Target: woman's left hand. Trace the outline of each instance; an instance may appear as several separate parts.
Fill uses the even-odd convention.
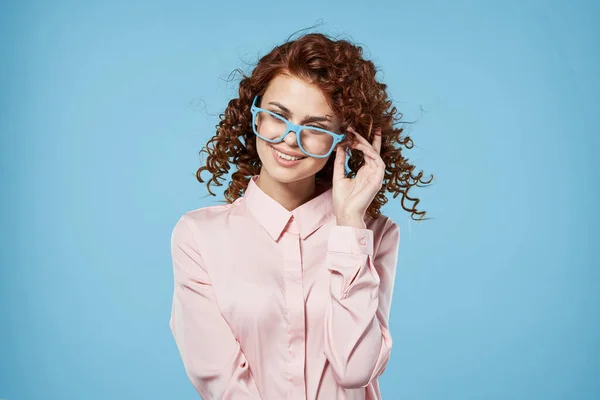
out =
[[[366,228],[364,221],[366,210],[382,187],[386,165],[380,156],[381,144],[381,129],[376,129],[372,145],[363,137],[351,128],[347,131],[355,135],[359,142],[352,147],[359,150],[363,153],[365,161],[353,179],[345,177],[344,168],[345,152],[341,145],[337,147],[332,181],[333,185],[333,205],[338,225],[345,225]]]

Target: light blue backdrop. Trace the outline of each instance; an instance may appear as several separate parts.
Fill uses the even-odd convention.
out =
[[[390,323],[394,341],[391,359],[380,381],[385,399],[430,400],[502,399],[600,399],[599,163],[597,159],[600,94],[600,6],[594,1],[410,1],[350,2],[346,1],[252,2],[63,1],[5,1],[0,4],[1,258],[0,399],[197,399],[184,371],[168,327],[172,290],[172,275],[169,242],[172,228],[182,212],[217,203],[193,177],[200,163],[198,152],[212,134],[227,101],[236,94],[236,82],[226,83],[230,71],[254,61],[295,31],[323,21],[318,31],[346,37],[365,46],[365,54],[376,62],[393,98],[407,120],[419,120],[407,130],[417,145],[408,155],[418,168],[436,175],[435,185],[413,191],[434,220],[413,224],[394,198],[382,210],[401,224],[401,247]]]

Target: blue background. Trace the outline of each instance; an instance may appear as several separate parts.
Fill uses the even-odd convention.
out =
[[[179,216],[188,210],[218,203],[193,176],[201,161],[197,153],[212,135],[220,113],[237,91],[236,81],[226,82],[231,71],[238,67],[250,73],[250,64],[296,31],[323,22],[316,30],[364,44],[366,57],[375,61],[394,101],[407,120],[419,121],[406,129],[417,145],[407,155],[420,171],[437,176],[432,186],[412,191],[433,220],[416,224],[392,197],[382,211],[401,224],[401,247],[390,323],[394,342],[391,359],[380,381],[384,399],[446,400],[485,399],[599,399],[600,385],[599,163],[595,155],[599,140],[600,3],[591,1],[411,1],[350,2],[345,1],[251,2],[63,1],[3,1],[0,6],[1,258],[0,399],[198,399],[187,378],[168,327],[172,290],[170,233]],[[213,189],[220,196],[225,186]]]

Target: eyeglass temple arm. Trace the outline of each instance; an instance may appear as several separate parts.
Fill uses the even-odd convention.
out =
[[[350,174],[351,170],[348,163],[351,156],[350,149],[348,148],[346,148],[346,152],[345,167],[345,175],[346,177]]]

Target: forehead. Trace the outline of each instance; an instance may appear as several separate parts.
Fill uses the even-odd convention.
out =
[[[303,116],[308,115],[318,116],[329,115],[334,116],[333,110],[331,109],[323,92],[316,86],[312,85],[301,79],[287,75],[276,75],[269,83],[261,101],[261,106],[265,106],[272,101],[278,102],[287,108],[295,115]]]

